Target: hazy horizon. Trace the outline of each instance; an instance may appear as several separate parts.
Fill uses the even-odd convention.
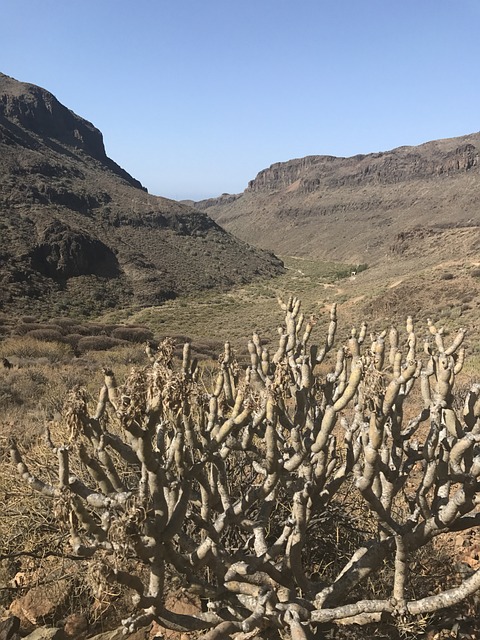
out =
[[[480,95],[475,49],[480,17],[480,6],[473,0],[456,3],[445,0],[406,1],[396,4],[377,0],[301,1],[273,0],[232,2],[187,0],[148,2],[73,0],[67,3],[56,0],[7,0],[3,4],[2,72],[24,82],[37,84],[52,92],[61,102],[102,130],[107,154],[146,186],[150,193],[176,199],[198,199],[243,191],[254,175],[271,164],[309,155],[352,156],[468,134],[480,130],[476,109]]]

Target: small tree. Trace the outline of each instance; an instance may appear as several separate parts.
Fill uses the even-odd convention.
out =
[[[334,621],[365,623],[385,617],[398,623],[460,602],[480,588],[480,570],[458,585],[432,596],[412,597],[409,590],[409,562],[415,553],[439,535],[479,525],[477,510],[480,467],[480,385],[472,385],[462,409],[455,406],[453,388],[464,358],[462,329],[447,347],[443,331],[431,323],[420,360],[412,319],[408,319],[403,340],[395,328],[366,340],[366,325],[353,329],[346,345],[339,348],[331,371],[324,373],[326,356],[333,347],[337,323],[334,306],[323,346],[309,346],[315,319],[304,320],[297,298],[282,304],[286,324],[279,329],[279,347],[272,356],[255,333],[249,343],[250,365],[241,372],[228,343],[210,390],[192,357],[189,343],[184,346],[182,365],[174,366],[172,341],[164,341],[156,352],[147,347],[150,365],[133,371],[120,389],[108,370],[95,413],[89,411],[83,390],[72,391],[63,418],[70,431],[69,446],[60,446],[47,439],[58,458],[58,482],[52,483],[30,473],[14,441],[10,453],[22,477],[36,490],[53,499],[56,511],[69,526],[72,553],[100,566],[102,579],[126,586],[133,592],[133,612],[122,624],[128,632],[154,621],[175,630],[205,630],[204,639],[243,637],[255,631],[279,638],[283,629],[295,640],[309,638],[316,626]],[[322,523],[336,517],[358,524],[342,505],[348,496],[363,504],[363,541],[345,557],[338,557],[328,565],[315,559],[312,549],[322,549]],[[166,577],[174,573],[206,601],[205,613],[181,615],[168,610],[165,603]],[[379,581],[378,595],[367,595],[366,582]]]

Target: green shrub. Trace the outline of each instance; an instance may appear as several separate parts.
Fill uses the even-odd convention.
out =
[[[14,331],[16,335],[23,335],[30,334],[31,331],[44,330],[46,331],[53,330],[60,334],[63,334],[63,330],[61,326],[56,324],[48,323],[40,323],[36,322],[26,323],[25,322],[16,326]]]
[[[79,340],[85,337],[85,336],[79,333],[70,333],[64,337],[64,341],[70,345],[74,348],[77,347]]]
[[[89,351],[102,351],[110,349],[117,346],[126,344],[126,341],[115,338],[105,335],[95,335],[91,336],[85,336],[80,339],[77,344],[78,350],[83,353]]]
[[[125,326],[121,327],[118,327],[113,330],[111,334],[112,337],[128,341],[128,342],[143,343],[153,339],[153,335],[152,331],[148,329],[143,327],[129,326]]]

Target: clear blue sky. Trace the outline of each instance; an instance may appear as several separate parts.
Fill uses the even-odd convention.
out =
[[[142,182],[152,193],[177,199],[206,197],[242,191],[257,172],[273,163],[311,154],[350,156],[480,131],[480,1],[472,0],[2,0],[1,9],[0,70],[16,79],[44,86],[72,110],[94,123],[103,132],[107,154]]]

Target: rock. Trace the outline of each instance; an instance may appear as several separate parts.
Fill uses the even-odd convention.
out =
[[[24,640],[65,640],[65,635],[62,629],[58,628],[38,627],[34,631],[24,638]]]
[[[123,628],[119,628],[113,630],[107,631],[90,637],[89,640],[122,640],[122,638],[126,638],[128,636],[123,635]]]
[[[80,638],[85,637],[88,629],[88,621],[85,615],[77,613],[72,613],[65,618],[64,623],[64,631],[66,636],[77,639]]]
[[[145,627],[147,628],[140,629],[132,634],[124,635],[123,628],[118,628],[114,630],[101,633],[97,635],[90,637],[89,640],[147,640],[149,636],[149,627]]]
[[[165,604],[166,609],[178,614],[189,615],[197,615],[201,610],[201,606],[199,598],[194,595],[181,591],[169,595],[166,599]],[[189,640],[192,636],[187,633],[174,631],[166,628],[158,624],[154,623],[152,627],[151,638],[155,638],[165,640]]]
[[[20,619],[15,616],[11,616],[4,620],[0,621],[0,640],[19,640],[20,636],[18,632],[20,628]]]
[[[114,252],[102,242],[86,233],[71,228],[63,222],[55,220],[45,229],[40,243],[36,245],[31,254],[32,267],[45,276],[57,281],[62,281],[81,275],[94,275],[113,278],[119,276],[119,266]]]
[[[57,615],[65,604],[70,592],[70,582],[66,580],[53,581],[47,586],[37,586],[32,588],[23,596],[17,598],[10,604],[10,612],[20,618],[20,623],[21,629],[25,632],[31,632],[36,625],[44,623],[45,619],[50,619]]]
[[[24,610],[20,602],[21,598],[16,598],[11,604],[9,608],[9,612],[19,619],[20,623],[20,629],[23,634],[32,632],[35,626],[24,614]]]

